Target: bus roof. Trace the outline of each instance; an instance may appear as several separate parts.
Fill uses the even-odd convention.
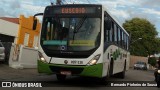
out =
[[[48,5],[51,6],[87,6],[85,5],[92,6],[102,6],[102,4],[64,4],[60,5]]]

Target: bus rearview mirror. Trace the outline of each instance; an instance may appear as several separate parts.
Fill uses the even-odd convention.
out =
[[[36,30],[37,24],[37,19],[34,19],[33,24],[33,30]]]
[[[37,24],[38,20],[34,17],[39,16],[43,16],[43,13],[38,13],[34,15],[33,27],[31,28],[34,30],[36,30],[37,26]]]

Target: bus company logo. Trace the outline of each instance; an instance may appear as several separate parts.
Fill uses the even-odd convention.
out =
[[[66,64],[68,64],[68,61],[66,60],[63,62]]]
[[[11,87],[11,82],[2,82],[2,87]]]

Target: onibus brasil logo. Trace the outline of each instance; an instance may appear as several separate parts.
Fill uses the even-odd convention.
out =
[[[42,87],[42,85],[43,84],[39,83],[31,82],[33,83],[29,82],[2,82],[2,87]]]

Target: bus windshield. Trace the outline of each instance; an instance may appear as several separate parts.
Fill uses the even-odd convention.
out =
[[[92,50],[98,47],[99,47],[100,43],[100,23],[101,19],[99,18],[88,18],[87,16],[83,16],[83,17],[74,18],[66,17],[67,18],[61,17],[44,17],[42,30],[41,35],[41,45],[48,50],[58,51],[75,52],[87,51]]]

